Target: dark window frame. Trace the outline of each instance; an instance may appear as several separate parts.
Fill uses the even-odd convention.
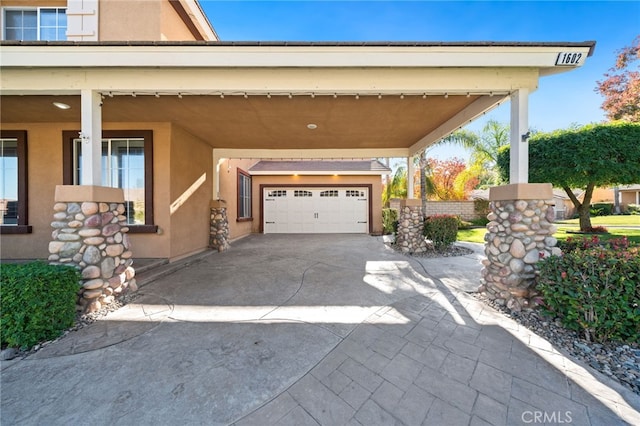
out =
[[[252,221],[253,219],[252,215],[253,209],[252,202],[253,194],[253,184],[251,175],[247,172],[237,167],[237,204],[236,221],[239,222]],[[249,216],[241,216],[241,205],[243,205],[243,201],[241,197],[243,193],[241,179],[245,178],[249,180],[249,212]]]
[[[17,224],[13,225],[0,225],[0,234],[28,234],[32,233],[32,226],[28,225],[28,168],[27,131],[21,130],[0,130],[0,138],[17,139],[18,184]]]
[[[153,202],[154,196],[153,190],[154,186],[153,182],[154,178],[153,161],[153,130],[104,130],[102,133],[102,139],[127,138],[140,138],[144,139],[145,184],[145,225],[139,225],[129,224],[129,233],[156,233],[159,228],[154,222],[154,206]],[[78,139],[79,131],[63,131],[63,185],[74,185],[73,154],[73,140]]]

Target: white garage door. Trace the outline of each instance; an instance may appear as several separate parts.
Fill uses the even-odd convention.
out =
[[[368,219],[369,215],[368,208],[368,188],[337,188],[265,188],[263,193],[264,201],[264,233],[367,233],[369,229]]]

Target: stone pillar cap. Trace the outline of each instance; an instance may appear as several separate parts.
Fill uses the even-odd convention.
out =
[[[553,198],[553,191],[551,183],[529,183],[527,184],[512,184],[494,187],[490,187],[489,197],[490,201],[519,200],[545,200]]]

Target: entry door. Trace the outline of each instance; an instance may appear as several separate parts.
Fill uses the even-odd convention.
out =
[[[265,233],[367,233],[369,229],[368,216],[368,188],[350,188],[266,188],[263,195],[264,219],[263,229]]]

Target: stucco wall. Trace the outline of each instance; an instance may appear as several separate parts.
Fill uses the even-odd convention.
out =
[[[28,166],[28,203],[29,215],[28,224],[34,228],[32,234],[2,235],[0,247],[0,258],[5,259],[18,259],[47,258],[52,229],[50,225],[53,213],[55,186],[63,184],[63,147],[62,132],[68,130],[76,130],[80,128],[80,123],[3,123],[3,130],[27,130]],[[154,141],[154,222],[159,228],[159,234],[130,234],[135,257],[170,258],[170,174],[163,172],[169,163],[171,132],[170,124],[156,123],[103,123],[103,130],[152,130]]]
[[[253,221],[237,221],[237,169],[239,168],[246,171],[259,160],[249,159],[236,159],[230,160],[226,159],[221,163],[219,176],[220,182],[220,198],[226,202],[230,239],[236,239],[249,234],[252,232],[252,227],[254,222],[259,221],[259,206],[256,206],[255,201],[252,200],[252,207]],[[253,183],[253,190],[255,195],[255,183]]]
[[[210,201],[212,197],[212,149],[202,141],[175,125],[172,127],[170,168],[170,204],[161,208],[169,211],[170,219],[170,258],[175,259],[204,250],[208,247],[209,229]],[[166,168],[155,171],[156,175],[163,173]]]
[[[195,39],[187,27],[168,0],[100,0],[99,21],[99,40],[104,41],[147,41],[151,40],[174,41],[186,41]]]
[[[614,203],[614,193],[613,189],[609,188],[595,188],[593,192],[592,197],[591,203],[598,203],[602,202],[607,203]]]
[[[137,41],[160,40],[161,28],[161,20],[162,0],[148,0],[144,1],[134,0],[100,0],[99,5],[99,29],[98,36],[100,41]]]
[[[636,204],[637,202],[637,192],[635,191],[621,191],[620,193],[621,201],[621,205],[626,206],[630,204]]]
[[[168,1],[163,1],[161,5],[161,17],[160,40],[173,41],[182,41],[195,40],[195,38],[177,13],[174,8]]]
[[[35,258],[44,259],[48,258],[48,245],[51,240],[52,229],[50,225],[52,220],[55,186],[62,183],[62,131],[77,128],[79,124],[71,123],[54,125],[42,123],[2,123],[2,130],[27,130],[28,167],[28,225],[33,226],[33,232],[29,234],[7,235],[1,235],[0,254],[1,259],[30,259]]]
[[[171,224],[169,211],[170,195],[170,174],[166,170],[170,163],[171,135],[171,125],[167,123],[103,123],[103,130],[153,130],[153,157],[154,179],[154,225],[158,226],[158,234],[130,234],[134,258],[167,258],[171,256],[170,250]]]

